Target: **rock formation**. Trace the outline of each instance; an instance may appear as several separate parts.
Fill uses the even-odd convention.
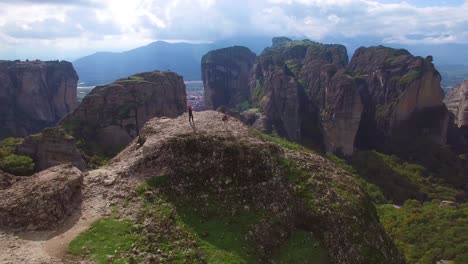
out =
[[[81,190],[83,175],[79,170],[69,165],[63,165],[54,167],[17,182],[0,192],[0,228],[8,230],[16,229],[39,230],[50,230],[59,225],[74,211],[81,201]]]
[[[341,45],[324,45],[307,40],[299,41],[292,41],[286,38],[274,38],[272,47],[265,50],[258,58],[253,68],[250,80],[251,97],[252,103],[258,105],[268,120],[262,123],[270,123],[278,134],[292,140],[305,143],[322,141],[328,151],[342,151],[346,154],[352,153],[355,135],[359,125],[362,109],[362,105],[356,81],[345,70],[348,59],[346,48]]]
[[[76,138],[96,145],[110,153],[114,153],[129,143],[138,133],[147,120],[154,117],[176,117],[186,111],[186,96],[185,85],[181,76],[175,73],[154,71],[134,75],[127,78],[118,80],[114,83],[94,88],[83,100],[77,109],[62,120],[61,125]]]
[[[74,138],[66,134],[64,130],[60,128],[46,128],[42,133],[26,137],[23,143],[17,147],[16,152],[20,155],[30,156],[34,161],[36,166],[35,170],[40,171],[62,164],[70,163],[75,167],[83,171],[86,169],[86,164],[81,155],[80,151],[77,149]]]
[[[446,144],[448,120],[448,112],[443,104],[444,95],[440,85],[441,76],[434,67],[431,56],[425,58],[415,57],[407,51],[382,47],[358,48],[349,64],[346,48],[340,45],[324,45],[307,40],[299,41],[292,41],[286,38],[274,38],[272,47],[265,50],[257,59],[252,71],[250,80],[251,102],[259,108],[264,117],[260,126],[267,132],[270,125],[276,133],[291,140],[307,144],[322,143],[327,151],[338,152],[348,155],[352,153],[355,147],[363,149],[370,148],[384,149],[395,142],[403,142],[422,137],[426,137],[439,144]]]
[[[432,57],[415,57],[405,50],[400,50],[380,46],[367,48],[361,47],[356,51],[347,68],[352,75],[363,84],[360,87],[364,108],[362,119],[356,142],[356,146],[360,148],[378,148],[395,141],[410,141],[419,137],[425,136],[439,144],[445,144],[447,135],[448,113],[443,103],[444,95],[440,85],[441,76],[435,68],[432,62]]]
[[[244,102],[248,103],[249,97],[249,87],[248,87],[250,71],[255,61],[256,55],[247,48],[238,46],[211,51],[202,57],[202,77],[205,89],[205,104],[208,109],[215,110],[221,106],[235,107]]]
[[[447,92],[446,97],[444,101],[447,106],[450,113],[450,119],[448,131],[447,143],[455,148],[459,152],[468,152],[468,81],[464,81],[463,83],[448,91]]]
[[[223,114],[211,111],[197,113],[197,126],[200,133],[194,134],[183,115],[176,119],[156,118],[147,122],[142,132],[144,143],[142,147],[138,147],[135,141],[110,162],[132,160],[132,165],[126,167],[124,174],[136,179],[152,176],[153,188],[143,190],[144,195],[151,201],[163,201],[170,204],[186,204],[202,215],[210,215],[211,220],[218,215],[233,214],[236,219],[259,214],[254,221],[245,226],[245,241],[252,241],[253,252],[266,263],[272,260],[274,253],[288,238],[292,231],[298,229],[313,233],[320,241],[330,257],[330,263],[404,263],[403,258],[378,221],[375,209],[368,196],[352,176],[324,158],[312,153],[289,150],[266,140],[235,119],[230,119],[228,123],[230,134],[220,129],[223,125],[221,118]],[[142,232],[150,242],[152,236],[163,235],[157,228],[161,227],[169,233],[177,228],[171,219],[177,219],[178,209],[167,213],[171,217],[153,218],[147,214],[140,220],[150,224],[144,225]],[[147,255],[147,249],[138,252],[142,257]],[[150,203],[156,206],[161,202]]]
[[[454,122],[457,126],[463,130],[468,130],[468,81],[464,81],[463,83],[459,85],[447,92],[445,101],[444,101],[447,106],[449,111],[454,114]]]
[[[21,137],[38,132],[46,127],[55,125],[61,118],[74,109],[77,105],[77,85],[78,77],[71,63],[64,61],[50,61],[46,62],[38,61],[0,61],[0,139],[7,137]]]

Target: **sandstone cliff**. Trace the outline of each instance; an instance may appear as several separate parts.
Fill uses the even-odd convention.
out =
[[[448,133],[447,143],[451,145],[456,149],[461,152],[468,152],[468,81],[464,81],[463,83],[448,91],[446,97],[444,101],[447,106],[451,116]]]
[[[265,50],[258,58],[253,68],[250,80],[251,99],[268,118],[267,124],[271,124],[277,133],[291,140],[306,143],[322,141],[328,151],[342,151],[346,154],[352,153],[355,135],[359,125],[362,109],[362,105],[356,81],[345,70],[348,59],[346,48],[341,45],[324,45],[307,40],[299,41],[292,41],[286,38],[274,38],[272,47]]]
[[[257,59],[251,73],[250,84],[252,103],[258,106],[266,119],[262,119],[263,131],[274,130],[280,135],[289,139],[307,144],[323,144],[327,151],[341,152],[347,155],[351,154],[355,147],[363,149],[370,148],[385,150],[395,142],[407,142],[416,138],[425,137],[439,144],[446,144],[449,117],[447,110],[443,104],[444,94],[440,86],[441,77],[432,63],[432,57],[422,58],[411,55],[408,51],[381,47],[358,48],[349,64],[345,47],[340,45],[324,45],[307,40],[299,41],[292,41],[286,38],[274,38],[272,47],[265,50]]]
[[[443,103],[444,95],[440,85],[441,76],[432,63],[432,57],[415,57],[405,50],[400,50],[380,46],[367,48],[361,47],[355,52],[347,68],[357,80],[362,81],[361,93],[364,106],[364,110],[356,144],[360,148],[369,148],[382,147],[388,143],[396,141],[406,141],[425,136],[439,144],[445,144],[447,135],[448,113]]]
[[[0,61],[0,139],[7,137],[21,137],[38,132],[46,127],[55,125],[61,118],[74,109],[77,105],[77,85],[78,77],[71,63],[64,61],[50,61],[46,62],[38,61]]]
[[[186,111],[186,96],[185,85],[181,76],[175,73],[154,71],[134,75],[127,78],[118,80],[111,84],[96,87],[85,97],[77,109],[62,120],[61,125],[76,138],[89,146],[96,146],[108,155],[112,155],[130,142],[136,137],[144,123],[151,118],[164,116],[169,117],[175,117]]]
[[[444,102],[447,106],[449,111],[454,114],[454,123],[459,127],[463,129],[468,129],[468,81],[464,81],[463,83],[457,86],[451,90],[447,92],[446,97]]]
[[[204,85],[205,99],[206,108],[214,110],[221,106],[235,107],[244,102],[248,102],[249,98],[249,89],[248,84],[250,71],[255,61],[256,55],[247,48],[238,46],[211,51],[202,57],[202,77]]]
[[[66,164],[70,163],[75,167],[83,171],[86,169],[86,164],[81,155],[80,152],[76,146],[74,138],[66,134],[65,131],[60,128],[46,128],[42,133],[26,137],[23,142],[23,143],[16,147],[16,152],[20,155],[30,156],[34,161],[36,171],[41,171],[57,165]]]

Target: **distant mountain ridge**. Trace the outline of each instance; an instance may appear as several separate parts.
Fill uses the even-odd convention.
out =
[[[141,72],[157,70],[168,71],[173,71],[183,76],[185,81],[201,80],[201,71],[200,64],[202,56],[210,51],[222,48],[238,45],[247,47],[258,55],[271,44],[271,36],[258,36],[256,37],[238,37],[226,39],[210,43],[172,43],[161,41],[154,42],[145,46],[122,52],[100,52],[75,60],[73,64],[80,78],[80,82],[90,85],[99,85],[109,83],[118,79]],[[389,47],[406,49],[418,56],[432,55],[437,68],[443,65],[459,65],[468,64],[468,53],[463,51],[468,50],[468,45],[458,44],[424,45],[408,45],[383,43],[377,39],[371,38],[355,38],[335,37],[321,40],[322,43],[335,43],[342,44],[347,47],[350,57],[357,48],[364,46],[374,46],[383,44]],[[460,71],[459,67],[450,67],[448,72],[443,71],[443,85],[452,85],[457,80],[452,80],[451,76]],[[461,78],[468,78],[468,71],[465,75]]]

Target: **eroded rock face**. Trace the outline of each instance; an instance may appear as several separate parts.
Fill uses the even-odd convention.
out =
[[[15,183],[5,190],[0,191],[0,228],[9,230],[13,229],[30,230],[49,230],[61,224],[77,207],[81,201],[81,190],[83,175],[80,170],[69,165],[60,165],[41,172]]]
[[[405,142],[420,137],[426,137],[439,144],[446,144],[449,113],[443,104],[444,94],[440,86],[441,76],[434,67],[431,56],[425,58],[415,57],[407,51],[381,47],[358,48],[349,64],[345,47],[340,45],[325,45],[306,40],[300,41],[293,41],[283,38],[276,38],[272,47],[265,50],[258,58],[253,68],[250,83],[252,103],[259,106],[261,112],[265,114],[274,131],[286,138],[303,143],[322,143],[327,151],[338,152],[348,155],[352,153],[355,147],[362,149],[377,149],[384,150],[394,142]]]
[[[275,38],[272,47],[265,50],[258,58],[253,68],[250,81],[251,99],[253,103],[259,105],[260,109],[266,116],[276,132],[280,135],[292,140],[305,143],[312,141],[323,141],[326,149],[330,151],[342,151],[346,154],[351,154],[353,150],[354,138],[358,128],[362,109],[362,105],[357,83],[345,70],[348,59],[346,48],[341,45],[325,45],[306,40],[300,41],[292,41],[286,38]]]
[[[208,109],[214,110],[221,106],[235,107],[244,102],[248,102],[249,98],[249,87],[248,87],[250,71],[257,56],[246,47],[234,46],[235,47],[226,48],[212,51],[203,56],[202,61],[202,77],[204,85],[205,103]]]
[[[361,148],[371,148],[388,143],[392,141],[409,140],[419,137],[425,136],[440,144],[445,144],[449,119],[448,113],[443,104],[444,94],[440,84],[441,77],[432,62],[432,57],[415,57],[407,51],[378,46],[379,47],[360,48],[356,51],[348,66],[348,71],[353,73],[354,77],[362,81],[361,93],[364,106],[364,110],[356,144]]]
[[[468,130],[468,81],[464,81],[464,82],[451,90],[447,92],[446,97],[444,102],[447,106],[449,111],[454,114],[454,123],[460,128]]]
[[[130,143],[133,138],[137,136],[138,132],[149,119],[155,117],[176,117],[186,111],[186,96],[185,85],[182,77],[175,73],[154,71],[145,73],[136,74],[125,79],[121,79],[111,84],[97,87],[87,95],[77,109],[61,121],[62,126],[76,137],[96,144],[103,148],[118,150]]]
[[[36,170],[41,171],[58,165],[71,163],[71,164],[82,171],[86,169],[86,164],[79,150],[77,149],[74,138],[66,134],[64,130],[58,127],[56,128],[51,128],[45,129],[42,133],[26,137],[23,143],[17,147],[16,152],[21,155],[29,156],[33,159],[36,165]]]
[[[0,139],[7,137],[23,137],[38,132],[46,127],[55,125],[62,117],[77,107],[77,85],[78,77],[71,63],[64,61],[28,61],[24,62],[18,61],[0,61]]]

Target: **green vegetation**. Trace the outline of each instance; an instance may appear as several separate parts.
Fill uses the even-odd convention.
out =
[[[407,85],[414,81],[422,76],[422,70],[418,68],[419,69],[413,69],[405,75],[403,77],[400,81],[400,84],[403,85]]]
[[[251,108],[251,105],[249,101],[248,100],[244,100],[246,101],[241,102],[238,107],[240,111],[245,111]]]
[[[302,65],[294,60],[287,60],[285,63],[287,67],[294,75],[294,76],[298,76],[299,73],[302,67]]]
[[[468,263],[468,203],[461,204],[459,208],[453,207],[439,207],[440,201],[436,200],[422,204],[418,201],[408,200],[402,208],[398,209],[390,205],[383,205],[378,208],[380,219],[385,228],[391,237],[393,237],[397,244],[403,251],[409,263],[434,263],[442,259],[447,260],[453,260],[457,263]]]
[[[460,203],[445,207],[438,207],[442,200],[456,201],[460,199],[460,191],[450,181],[456,183],[455,178],[461,179],[466,170],[460,163],[464,160],[447,149],[429,144],[416,143],[401,147],[399,157],[387,155],[373,151],[359,151],[349,158],[349,163],[330,154],[326,156],[339,166],[355,175],[372,198],[373,203],[378,204],[378,213],[381,221],[387,232],[406,256],[408,263],[434,263],[440,259],[453,260],[457,263],[468,263],[468,203]],[[443,170],[450,174],[443,181],[441,177],[434,177]],[[401,208],[396,207],[388,202],[404,204]],[[404,159],[418,163],[410,163]],[[429,164],[424,166],[418,164]]]
[[[99,263],[128,263],[128,258],[123,254],[131,248],[132,244],[138,241],[139,237],[139,228],[127,221],[121,221],[113,219],[102,219],[94,223],[88,230],[81,234],[69,244],[69,252],[77,256],[87,256],[93,258]],[[107,256],[114,256],[110,258]]]
[[[263,133],[257,130],[251,130],[262,139],[269,142],[273,143],[290,150],[297,151],[309,152],[313,152],[316,153],[314,151],[302,145],[288,140],[281,137],[276,136]]]
[[[31,175],[33,172],[35,164],[31,158],[26,156],[16,155],[15,150],[17,145],[23,142],[23,138],[7,138],[0,142],[0,170],[16,175]]]
[[[132,76],[128,77],[129,80],[140,81],[144,81],[145,79],[143,77],[139,76]]]
[[[410,199],[415,199],[425,201],[434,199],[449,200],[454,200],[457,193],[455,189],[443,185],[433,180],[429,180],[429,172],[423,166],[402,161],[397,157],[387,155],[373,151],[363,151],[355,153],[350,161],[358,175],[367,181],[378,186],[382,191],[387,199],[396,203],[401,204]]]
[[[275,263],[286,264],[294,263],[311,264],[324,264],[329,263],[328,257],[326,256],[321,248],[319,241],[316,239],[312,233],[301,230],[294,230],[290,237],[285,244],[281,247],[276,255],[275,254],[274,261]]]

